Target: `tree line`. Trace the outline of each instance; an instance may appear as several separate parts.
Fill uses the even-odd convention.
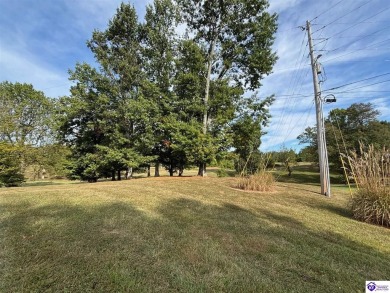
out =
[[[7,121],[1,131],[2,150],[11,147],[24,154],[19,165],[23,168],[38,149],[48,154],[44,149],[50,147],[65,148],[69,159],[66,168],[70,177],[93,182],[102,177],[120,178],[123,173],[129,176],[134,168],[155,166],[157,177],[160,164],[166,168],[171,176],[177,171],[180,175],[186,167],[196,165],[199,169],[198,175],[205,176],[207,163],[223,157],[232,147],[243,160],[260,145],[261,130],[269,121],[268,107],[273,103],[273,97],[260,98],[256,91],[261,85],[261,80],[270,73],[277,59],[272,47],[277,26],[277,15],[267,12],[268,1],[243,0],[207,1],[181,0],[157,0],[147,6],[144,21],[138,18],[135,8],[129,4],[121,4],[105,30],[95,30],[87,45],[95,57],[96,67],[86,63],[78,63],[69,73],[72,84],[69,96],[51,100],[29,85],[5,82],[1,84],[2,103],[10,110],[2,114],[2,120]],[[13,103],[16,96],[23,101],[17,105]],[[180,29],[186,32],[179,34]]]
[[[145,18],[140,20],[133,5],[122,3],[104,31],[95,30],[87,44],[95,58],[96,64],[78,63],[69,72],[69,78],[73,83],[70,89],[70,95],[53,99],[34,89],[32,85],[6,82],[0,84],[0,185],[11,185],[21,183],[28,167],[39,177],[46,172],[71,178],[94,182],[101,178],[119,179],[130,176],[137,169],[149,170],[154,166],[155,176],[159,176],[160,167],[164,167],[171,175],[182,175],[186,167],[198,166],[198,175],[205,176],[207,164],[217,161],[226,167],[255,172],[264,164],[271,166],[277,162],[318,161],[315,128],[309,127],[298,138],[305,146],[298,155],[292,150],[283,149],[264,156],[259,150],[264,128],[270,120],[269,108],[274,100],[273,96],[261,98],[257,91],[261,86],[261,80],[270,73],[277,59],[272,47],[277,26],[277,15],[267,12],[268,1],[248,0],[201,1],[189,0],[156,0],[146,8]],[[340,167],[339,148],[343,139],[343,149],[358,149],[359,141],[380,146],[388,145],[390,138],[390,123],[376,119],[380,113],[370,104],[359,103],[344,109],[333,109],[325,122],[330,162],[336,168]]]
[[[380,112],[370,103],[354,103],[344,110],[338,108],[331,110],[325,120],[325,128],[329,162],[334,170],[341,170],[342,164],[340,154],[348,155],[351,150],[356,151],[360,156],[360,144],[367,146],[372,145],[376,150],[385,147],[389,148],[390,144],[390,122],[386,121],[381,121],[378,119]],[[300,151],[299,157],[306,161],[311,161],[318,162],[317,141],[317,136],[316,127],[307,127],[303,133],[297,137],[301,144],[307,145]]]

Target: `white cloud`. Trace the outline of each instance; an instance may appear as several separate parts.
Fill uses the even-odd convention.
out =
[[[262,139],[262,149],[280,148],[281,144],[296,145],[296,138],[306,127],[315,125],[315,111],[310,109],[313,103],[313,88],[310,64],[308,57],[306,32],[297,27],[318,16],[313,22],[313,37],[317,54],[322,54],[321,59],[328,79],[323,85],[323,90],[388,72],[389,64],[388,41],[389,34],[387,0],[375,0],[364,6],[366,2],[348,0],[340,2],[336,0],[322,1],[300,0],[270,0],[270,10],[279,14],[279,28],[273,49],[279,54],[279,59],[274,68],[274,73],[264,79],[259,93],[263,96],[276,95],[276,100],[270,108],[272,117],[268,132]],[[68,69],[73,67],[78,60],[93,63],[93,56],[85,44],[94,29],[104,30],[122,0],[60,0],[56,1],[38,0],[32,2],[28,0],[2,1],[2,16],[0,20],[0,67],[0,81],[7,80],[32,83],[36,89],[44,90],[47,95],[54,97],[69,93]],[[335,107],[345,108],[356,102],[371,102],[382,112],[381,119],[390,120],[390,99],[387,98],[390,91],[390,82],[358,89],[356,93],[336,93],[337,103],[324,106],[325,115]],[[141,21],[144,16],[146,4],[153,2],[137,0],[129,2],[135,6]],[[341,88],[345,90],[382,80],[383,78],[357,84],[351,87]]]
[[[35,89],[44,91],[49,97],[57,97],[61,95],[65,95],[69,93],[68,91],[70,83],[67,79],[67,75],[66,72],[59,72],[50,68],[46,65],[37,63],[32,56],[19,54],[15,52],[11,52],[7,51],[3,48],[1,48],[0,61],[0,66],[2,70],[0,73],[0,80],[6,80],[12,82],[19,82],[32,84]]]
[[[287,9],[298,5],[303,0],[271,0],[270,3],[270,10],[275,12],[279,13],[282,11]]]

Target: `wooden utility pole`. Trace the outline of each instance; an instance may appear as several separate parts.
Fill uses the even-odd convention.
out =
[[[316,113],[317,129],[317,138],[319,161],[320,172],[321,194],[329,197],[331,196],[330,187],[329,166],[325,134],[325,129],[323,116],[321,94],[319,85],[318,74],[318,69],[319,67],[317,61],[318,57],[315,57],[313,47],[311,36],[311,30],[310,23],[308,20],[306,23],[306,28],[308,35],[308,39],[312,69],[314,90],[315,96]]]

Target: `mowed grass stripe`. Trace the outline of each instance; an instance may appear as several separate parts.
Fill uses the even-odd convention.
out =
[[[341,292],[364,292],[365,279],[387,279],[390,274],[390,229],[358,222],[352,219],[347,208],[348,193],[340,188],[331,199],[318,195],[318,186],[286,183],[279,183],[273,193],[247,193],[233,189],[235,178],[199,178],[195,177],[175,178],[162,177],[137,179],[118,182],[104,182],[93,184],[69,184],[6,189],[0,189],[1,207],[1,292],[178,292],[301,292],[305,290],[324,293],[331,288]]]

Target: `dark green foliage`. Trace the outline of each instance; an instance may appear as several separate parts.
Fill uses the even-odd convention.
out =
[[[142,166],[149,167],[151,163],[163,164],[172,176],[177,170],[181,176],[185,167],[196,164],[200,166],[200,174],[204,175],[206,165],[231,147],[243,144],[239,134],[246,122],[253,126],[249,131],[252,152],[260,146],[261,125],[266,125],[269,118],[267,107],[272,103],[272,97],[261,101],[256,94],[244,99],[245,90],[258,88],[263,77],[270,73],[277,56],[271,51],[276,24],[276,15],[271,15],[264,11],[268,6],[268,1],[251,1],[201,2],[199,11],[193,10],[200,4],[186,1],[155,0],[153,4],[147,6],[144,23],[139,21],[134,6],[122,3],[104,31],[94,31],[88,45],[100,66],[98,70],[86,64],[77,64],[70,78],[77,83],[71,90],[71,97],[61,99],[59,121],[62,141],[71,146],[73,161],[71,165],[72,176],[93,181],[100,177],[116,177],[114,173]],[[183,22],[195,32],[192,38],[188,34],[183,38],[176,36],[177,26]],[[216,18],[215,13],[222,15]]]
[[[359,144],[363,143],[367,145],[371,144],[379,148],[386,146],[388,147],[390,142],[390,123],[386,121],[378,121],[379,111],[375,110],[374,106],[369,103],[356,103],[345,109],[340,109],[336,108],[329,113],[328,117],[325,121],[326,135],[329,161],[334,169],[340,170],[341,166],[340,156],[340,152],[345,154],[353,150],[359,151],[360,147]],[[302,158],[308,161],[318,161],[316,128],[312,127],[308,127],[303,134],[297,136],[301,144],[310,144],[301,150]]]
[[[263,168],[265,163],[258,149],[261,143],[261,135],[263,135],[262,127],[267,125],[270,117],[268,110],[268,108],[272,103],[274,99],[271,97],[259,102],[256,100],[255,96],[250,98],[241,100],[239,110],[240,116],[234,121],[231,128],[232,134],[232,145],[235,149],[235,153],[239,156],[236,161],[235,167],[238,172],[242,172],[245,165],[247,169],[246,171],[252,174]]]
[[[13,186],[17,186],[24,182],[24,176],[21,169],[21,165],[22,151],[17,147],[5,142],[0,142],[0,187],[4,186],[8,187]]]
[[[246,1],[239,0],[217,1],[207,1],[179,0],[178,3],[183,13],[184,20],[190,29],[195,35],[194,39],[205,47],[207,51],[206,56],[206,61],[211,66],[213,74],[220,78],[228,75],[232,76],[234,81],[239,85],[247,86],[251,89],[257,89],[260,85],[260,81],[265,75],[270,73],[277,58],[271,47],[274,39],[274,34],[277,28],[277,18],[276,14],[269,14],[266,10],[268,7],[268,1],[264,0],[260,1],[256,0]]]
[[[254,174],[260,171],[265,169],[268,161],[268,156],[265,154],[256,149],[256,150],[251,153],[246,159],[240,156],[237,157],[235,161],[235,169],[238,173],[243,174]]]
[[[293,149],[287,149],[284,145],[279,151],[275,151],[268,153],[268,154],[276,164],[276,162],[283,164],[284,164],[287,162],[289,162],[291,164],[293,164],[297,162],[297,155]]]
[[[192,41],[202,49],[202,58],[198,58],[199,63],[203,63],[203,67],[205,82],[202,86],[201,99],[202,108],[201,119],[203,134],[219,132],[223,127],[223,121],[232,120],[236,117],[226,118],[238,110],[239,104],[232,94],[226,94],[234,89],[239,97],[246,89],[255,90],[261,86],[261,78],[270,73],[277,58],[276,54],[272,52],[272,46],[276,29],[276,14],[272,15],[265,11],[268,7],[268,1],[242,1],[238,0],[218,1],[207,1],[179,0],[178,2],[184,21],[193,35]],[[216,103],[219,106],[227,105],[226,109],[219,110],[220,115],[214,112]],[[201,162],[199,175],[204,175],[205,162]]]

